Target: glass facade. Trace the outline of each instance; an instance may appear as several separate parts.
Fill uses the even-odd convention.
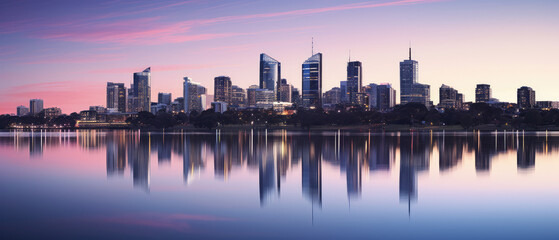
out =
[[[259,81],[260,85],[259,85],[261,89],[266,89],[274,92],[276,99],[279,99],[279,90],[281,82],[280,83],[281,75],[281,63],[273,58],[263,53],[260,56],[260,76]]]
[[[151,69],[147,68],[142,72],[138,72],[133,74],[134,88],[133,94],[137,98],[137,102],[134,107],[134,112],[147,111],[151,111],[151,90],[150,86],[151,78]]]
[[[403,104],[411,103],[412,102],[421,103],[428,107],[430,106],[430,86],[425,84],[418,83],[418,62],[411,59],[411,48],[410,53],[409,59],[404,61],[400,62],[400,80],[401,96],[400,103]]]
[[[356,104],[358,103],[357,94],[361,92],[362,84],[362,63],[358,61],[354,61],[352,62],[348,62],[347,69],[347,90],[349,94],[349,102],[352,104]]]
[[[317,53],[305,61],[302,65],[302,101],[303,107],[308,108],[317,108],[322,106],[322,55],[321,53]]]

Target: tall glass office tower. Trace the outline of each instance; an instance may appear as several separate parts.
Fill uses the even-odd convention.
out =
[[[356,104],[358,103],[357,98],[357,93],[360,93],[362,88],[362,63],[358,61],[349,61],[347,67],[347,90],[349,93],[349,100],[351,104]]]
[[[417,82],[418,75],[418,62],[411,59],[411,47],[409,50],[409,59],[404,61],[400,62],[400,72],[401,104],[405,104],[413,102],[421,103],[428,107],[430,106],[430,86],[425,84],[421,84]]]
[[[280,83],[281,75],[281,63],[273,58],[266,54],[262,53],[260,56],[260,70],[259,85],[261,89],[265,89],[273,91],[276,97],[276,100],[279,99],[279,89],[281,82]]]
[[[305,61],[302,65],[302,103],[303,107],[308,108],[318,108],[322,106],[322,57],[322,53],[317,53],[312,56]]]
[[[136,112],[145,111],[151,111],[151,90],[150,86],[151,80],[151,71],[150,66],[143,71],[134,73],[133,78],[134,83],[133,84],[134,91],[132,92],[137,99],[137,103],[134,107]]]

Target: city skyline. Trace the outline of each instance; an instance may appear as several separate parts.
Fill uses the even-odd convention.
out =
[[[479,83],[491,84],[494,98],[509,102],[516,102],[516,89],[527,84],[537,92],[539,100],[555,100],[553,88],[546,87],[549,83],[557,80],[553,65],[553,58],[559,50],[555,42],[559,41],[559,31],[555,27],[559,21],[552,11],[557,2],[547,1],[530,2],[510,1],[504,6],[498,2],[476,1],[417,1],[322,2],[314,1],[282,6],[236,1],[224,5],[201,2],[165,2],[160,4],[127,6],[123,3],[108,7],[107,3],[94,7],[86,3],[74,3],[72,13],[66,12],[65,2],[55,2],[46,6],[33,2],[5,3],[6,14],[2,17],[0,49],[3,71],[6,75],[0,90],[0,113],[14,113],[17,106],[26,105],[29,99],[39,98],[45,100],[45,107],[56,106],[62,108],[63,112],[77,112],[91,105],[104,105],[106,82],[131,83],[130,74],[149,66],[153,68],[151,98],[155,99],[158,92],[170,92],[174,96],[182,96],[182,78],[187,75],[209,89],[213,89],[213,77],[227,74],[235,84],[245,89],[258,82],[258,54],[265,52],[282,62],[282,76],[296,88],[301,89],[301,62],[311,53],[310,38],[315,37],[315,51],[324,53],[323,92],[339,85],[339,81],[346,78],[347,51],[351,48],[352,58],[363,62],[363,85],[371,83],[391,83],[400,94],[397,63],[407,56],[405,49],[411,39],[414,50],[414,58],[421,63],[420,82],[432,86],[431,99],[437,104],[436,87],[446,84],[463,93],[466,101],[475,101],[472,92]],[[354,20],[369,24],[371,30],[355,32],[356,27],[349,27]],[[142,12],[150,12],[155,17],[142,19]],[[184,11],[198,12],[184,20]],[[87,32],[79,30],[85,27],[95,31]]]

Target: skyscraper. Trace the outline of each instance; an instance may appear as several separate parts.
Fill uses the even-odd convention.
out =
[[[347,67],[347,91],[349,94],[349,102],[352,104],[358,104],[357,93],[361,93],[362,83],[362,63],[358,61],[349,61]]]
[[[168,106],[171,104],[172,96],[172,94],[170,93],[160,93],[162,92],[158,93],[158,103],[160,104],[164,104]]]
[[[184,77],[183,90],[184,106],[184,112],[188,114],[193,111],[200,112],[204,110],[203,96],[206,92],[206,89],[198,83],[194,82],[188,77]]]
[[[151,81],[151,71],[150,66],[141,72],[137,72],[133,74],[133,82],[134,80],[133,89],[134,87],[133,95],[137,98],[137,102],[134,107],[134,112],[147,111],[151,111],[151,89],[150,85]]]
[[[421,84],[417,82],[418,76],[418,62],[411,59],[411,47],[409,50],[409,59],[404,61],[400,62],[400,72],[401,104],[405,104],[413,102],[421,103],[428,107],[430,106],[430,86],[425,84]]]
[[[107,104],[106,106],[107,108],[115,110],[119,112],[126,112],[126,89],[124,83],[117,83],[107,82],[107,94],[106,98],[107,100]]]
[[[33,115],[37,114],[43,110],[43,100],[41,99],[31,99],[30,102],[30,111],[32,115]]]
[[[214,78],[214,101],[217,102],[224,102],[228,104],[231,104],[231,100],[232,84],[230,77],[226,76],[219,76]]]
[[[273,91],[276,96],[276,99],[279,99],[279,93],[278,91],[280,87],[281,71],[281,63],[273,58],[263,53],[260,56],[260,74],[259,81],[261,89],[265,89]]]
[[[377,86],[377,101],[378,109],[381,111],[386,111],[395,106],[396,98],[396,92],[394,88],[389,84],[381,84]]]
[[[523,86],[517,90],[517,101],[518,107],[523,109],[534,108],[536,105],[536,101],[535,92],[532,88],[525,86]]]
[[[318,53],[313,55],[305,61],[302,65],[302,103],[303,107],[308,108],[317,108],[321,107],[322,103],[322,53]]]
[[[489,102],[492,96],[492,92],[489,84],[477,84],[476,89],[476,103],[483,102]]]

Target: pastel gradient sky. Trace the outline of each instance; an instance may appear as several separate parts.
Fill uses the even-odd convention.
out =
[[[537,100],[558,100],[559,74],[557,60],[559,53],[559,1],[479,0],[320,0],[278,1],[256,0],[126,1],[86,1],[64,0],[47,1],[5,0],[0,3],[0,69],[3,74],[0,87],[0,114],[14,113],[18,105],[29,105],[30,98],[43,98],[46,107],[58,106],[65,113],[83,110],[92,105],[105,105],[105,91],[107,81],[131,83],[133,73],[152,66],[152,96],[155,100],[158,92],[171,92],[174,98],[182,95],[182,78],[187,75],[213,92],[213,77],[221,75],[230,75],[234,84],[245,88],[258,82],[259,54],[264,52],[282,62],[282,76],[299,89],[301,85],[301,63],[311,55],[311,38],[314,37],[314,50],[324,54],[323,92],[337,85],[347,76],[345,70],[350,49],[352,60],[363,61],[363,83],[392,83],[399,93],[399,62],[407,57],[409,42],[413,47],[413,58],[419,61],[419,81],[431,85],[431,99],[438,104],[438,89],[443,83],[454,87],[463,93],[467,101],[474,100],[474,86],[479,83],[492,84],[494,98],[516,102],[516,88],[527,85],[535,89]]]

